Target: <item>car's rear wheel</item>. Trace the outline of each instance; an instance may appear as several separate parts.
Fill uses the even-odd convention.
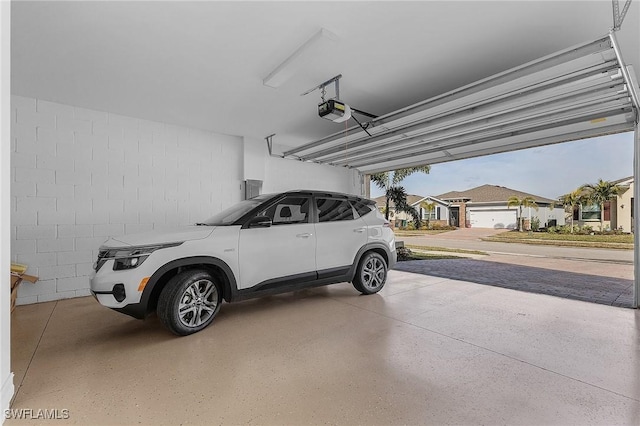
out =
[[[362,258],[360,262],[353,281],[353,284],[356,289],[363,294],[372,294],[376,293],[382,289],[386,281],[387,273],[387,265],[385,259],[379,254],[375,252],[367,252]]]
[[[169,330],[178,335],[185,336],[200,331],[211,323],[219,311],[222,301],[222,294],[220,286],[208,272],[203,270],[187,270],[173,277],[163,289],[158,300],[157,313],[160,320]]]

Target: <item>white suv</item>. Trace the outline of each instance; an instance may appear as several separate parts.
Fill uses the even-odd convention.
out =
[[[167,232],[152,232],[109,239],[101,246],[91,281],[91,292],[101,304],[142,320],[155,310],[163,324],[175,334],[186,335],[199,331],[210,324],[219,310],[223,299],[232,302],[265,295],[342,282],[351,282],[358,291],[364,294],[374,294],[384,287],[388,269],[394,267],[396,260],[395,237],[388,223],[377,210],[374,201],[349,195],[315,191],[292,191],[283,193],[263,195],[241,202],[201,223]]]

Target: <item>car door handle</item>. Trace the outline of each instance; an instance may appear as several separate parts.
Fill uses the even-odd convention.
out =
[[[358,233],[363,233],[365,230],[365,228],[356,228],[352,231]]]
[[[302,234],[297,234],[296,237],[299,238],[308,238],[313,235],[310,233],[300,233]]]

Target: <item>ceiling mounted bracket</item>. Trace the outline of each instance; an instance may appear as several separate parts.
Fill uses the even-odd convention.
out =
[[[265,138],[265,139],[267,143],[268,152],[270,156],[280,157],[284,158],[284,156],[274,155],[273,152],[273,138],[275,135],[276,134],[272,134],[266,137]]]
[[[302,97],[314,91],[319,89],[321,93],[321,102],[323,105],[326,101],[326,87],[333,83],[334,85],[335,95],[334,100],[340,100],[340,89],[339,82],[343,75],[340,74],[308,90],[301,94]],[[377,118],[377,116],[349,106],[350,111],[373,119]],[[349,118],[353,118],[360,127],[370,136],[371,136],[367,129],[371,123],[369,122],[362,123],[350,114],[349,113]]]
[[[330,85],[331,83],[335,83],[335,95],[334,99],[340,99],[339,88],[339,81],[342,75],[340,74],[332,78],[319,85],[312,88],[301,94],[300,96],[304,96],[316,90],[321,90],[321,94],[322,102],[325,102],[326,86]]]
[[[616,31],[620,30],[623,21],[630,6],[632,0],[626,0],[626,1],[623,7],[622,12],[620,12],[619,5],[619,0],[612,0],[613,22],[613,30]]]

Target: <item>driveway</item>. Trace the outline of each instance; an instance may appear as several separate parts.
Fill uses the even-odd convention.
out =
[[[437,235],[420,237],[398,237],[407,244],[486,251],[487,256],[475,259],[432,260],[400,262],[395,269],[426,275],[472,282],[517,290],[550,295],[616,306],[631,307],[633,298],[633,251],[564,247],[480,241],[480,238],[499,233],[505,230],[467,228]]]
[[[632,307],[633,297],[633,280],[549,269],[495,262],[490,257],[486,260],[468,259],[420,260],[399,262],[394,269],[424,275],[499,287],[584,301],[608,305],[624,307]]]

